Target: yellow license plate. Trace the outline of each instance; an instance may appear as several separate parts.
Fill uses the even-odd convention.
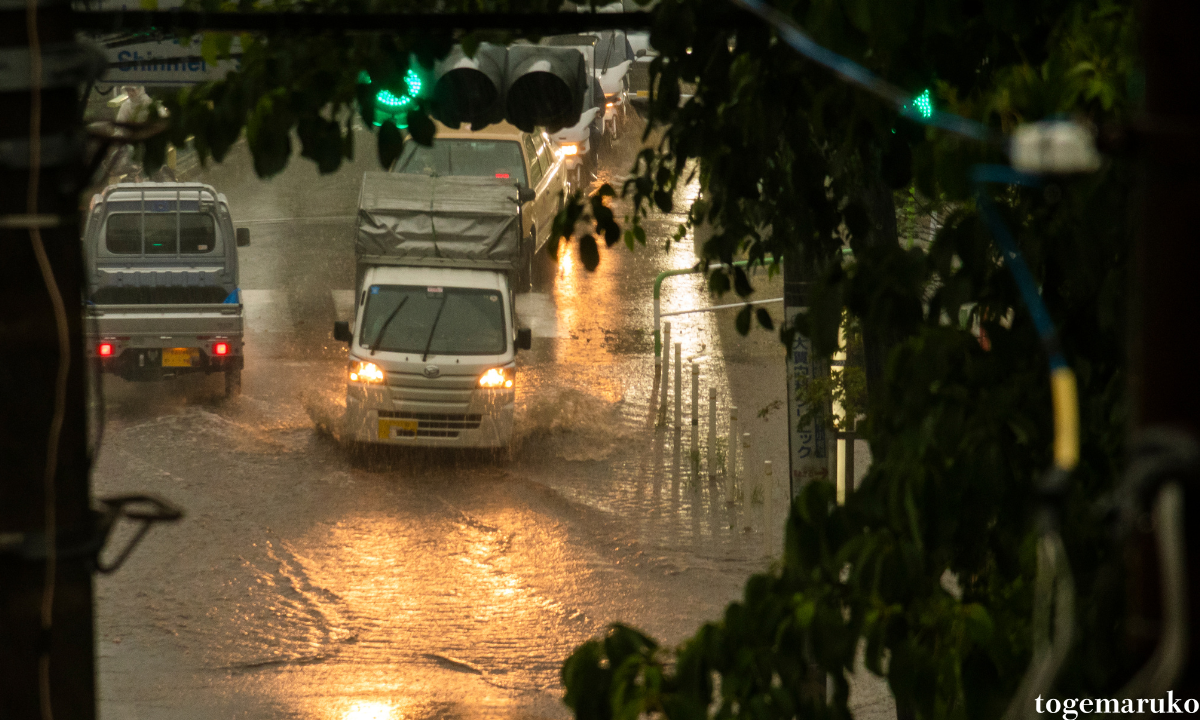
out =
[[[162,351],[162,367],[192,367],[192,351],[188,348],[164,348]]]
[[[379,439],[390,439],[404,437],[416,437],[418,428],[418,421],[414,419],[380,419],[378,422],[378,435]]]

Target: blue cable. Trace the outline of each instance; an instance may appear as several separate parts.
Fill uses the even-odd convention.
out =
[[[912,96],[896,86],[880,78],[864,67],[818,44],[798,27],[792,19],[759,0],[732,0],[733,3],[761,18],[771,25],[785,43],[805,57],[829,69],[838,75],[894,105],[901,115],[919,123],[943,129],[975,140],[986,141],[993,138],[993,133],[985,124],[951,113],[933,111],[927,117],[912,106]]]
[[[1061,350],[1056,329],[1038,289],[1037,284],[1012,235],[1004,223],[992,199],[985,191],[985,183],[998,183],[1036,187],[1041,185],[1040,179],[1035,176],[1019,172],[1008,166],[989,164],[973,166],[971,173],[972,179],[976,186],[976,196],[981,215],[1001,250],[1006,264],[1013,276],[1023,300],[1033,319],[1038,333],[1050,356],[1050,368],[1055,369],[1067,366]]]

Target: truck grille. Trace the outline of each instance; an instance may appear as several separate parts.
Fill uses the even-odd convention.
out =
[[[391,397],[397,408],[420,416],[459,417],[469,409],[477,381],[473,376],[443,376],[433,380],[414,373],[388,372],[387,381]]]
[[[417,437],[430,437],[457,438],[460,430],[473,430],[479,428],[482,420],[482,414],[460,414],[426,413],[380,410],[378,414],[380,418],[406,419],[418,421]]]

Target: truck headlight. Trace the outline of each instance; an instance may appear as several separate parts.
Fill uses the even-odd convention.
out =
[[[579,148],[577,144],[572,143],[560,146],[559,151],[563,156],[568,156],[577,155],[579,152]]]
[[[349,371],[349,382],[377,383],[382,383],[384,380],[384,374],[383,370],[373,363],[362,361],[350,362]]]
[[[479,386],[486,388],[513,388],[513,380],[508,370],[502,367],[500,368],[492,368],[486,371],[479,379]]]

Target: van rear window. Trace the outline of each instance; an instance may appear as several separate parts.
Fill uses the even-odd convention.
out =
[[[216,242],[215,222],[211,215],[198,213],[179,213],[145,213],[144,218],[145,255],[172,254],[201,254],[213,252]],[[143,215],[139,213],[118,213],[108,216],[106,227],[106,246],[109,252],[116,254],[143,254]]]
[[[406,143],[401,156],[393,167],[393,172],[415,174],[490,177],[510,180],[514,183],[526,184],[527,180],[520,145],[515,141],[491,140],[435,139],[432,147],[422,146],[415,142]]]

